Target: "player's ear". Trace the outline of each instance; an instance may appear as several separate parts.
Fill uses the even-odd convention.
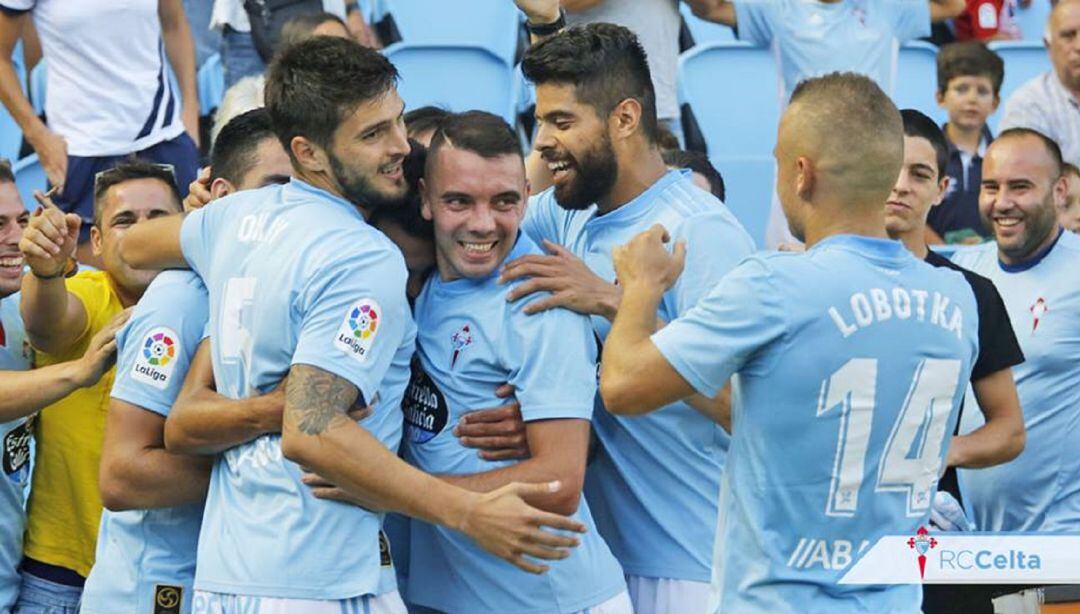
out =
[[[627,98],[621,102],[614,108],[609,116],[609,125],[614,132],[614,136],[618,138],[626,138],[638,131],[641,125],[642,107],[638,100],[631,98]]]
[[[330,168],[329,157],[323,148],[303,136],[297,135],[290,142],[290,150],[293,157],[300,167],[311,172],[329,172]]]
[[[420,196],[421,196],[421,215],[424,220],[428,221],[432,221],[431,207],[428,196],[426,183],[424,178],[420,178],[418,183]]]
[[[100,256],[103,252],[103,236],[102,232],[96,224],[91,226],[90,233],[90,238],[92,253],[96,256]]]
[[[804,156],[800,156],[795,160],[796,168],[796,173],[795,182],[796,194],[804,201],[810,201],[812,197],[816,181],[815,168],[812,160]]]
[[[1056,212],[1065,207],[1068,201],[1069,187],[1069,178],[1067,173],[1062,173],[1052,186],[1054,207]]]
[[[210,188],[210,192],[213,199],[215,200],[233,193],[236,192],[236,188],[226,179],[219,177],[212,181]]]

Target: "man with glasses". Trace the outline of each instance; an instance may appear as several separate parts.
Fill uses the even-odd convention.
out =
[[[93,224],[89,234],[93,252],[103,262],[103,269],[70,276],[82,221],[77,214],[62,212],[47,199],[31,218],[19,246],[30,272],[22,283],[21,311],[28,339],[37,352],[36,363],[45,366],[82,356],[91,338],[119,312],[137,302],[157,272],[132,270],[119,259],[116,247],[123,234],[136,223],[180,211],[180,198],[171,169],[132,159],[95,177]],[[23,583],[17,608],[63,602],[64,612],[76,610],[85,579],[92,565],[102,505],[98,490],[98,471],[106,411],[114,378],[112,369],[94,386],[78,390],[42,411],[36,425],[37,448],[22,568]]]

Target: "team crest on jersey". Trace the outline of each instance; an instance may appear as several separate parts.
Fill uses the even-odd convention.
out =
[[[358,361],[365,362],[382,323],[382,311],[377,302],[369,298],[364,298],[352,305],[347,312],[335,340],[335,346]]]
[[[418,357],[414,357],[411,364],[411,378],[401,404],[405,419],[405,432],[410,442],[417,444],[426,443],[438,435],[447,425],[449,414],[445,398],[435,383],[425,371]]]
[[[473,337],[470,329],[470,325],[466,324],[459,330],[452,335],[451,340],[453,349],[450,368],[453,369],[459,357],[473,342]]]
[[[162,390],[166,389],[173,376],[179,348],[179,337],[175,331],[167,327],[158,327],[150,331],[143,342],[142,347],[133,365],[131,374],[133,379],[145,383]]]
[[[1032,315],[1033,321],[1032,333],[1034,334],[1037,331],[1041,318],[1050,311],[1044,298],[1040,297],[1028,308]]]
[[[909,538],[908,542],[909,548],[915,551],[920,571],[920,578],[925,578],[926,554],[938,545],[936,538],[928,535],[928,530],[924,527],[919,527],[915,536]]]

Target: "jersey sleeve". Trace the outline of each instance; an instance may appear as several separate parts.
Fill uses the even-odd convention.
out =
[[[979,352],[972,371],[971,380],[973,382],[998,371],[1018,365],[1025,360],[1014,331],[1006,308],[1002,298],[993,283],[986,278],[976,277],[972,284],[976,299],[979,316]]]
[[[138,303],[124,331],[117,361],[117,370],[111,396],[165,417],[169,415],[200,341],[208,319],[208,307],[206,295],[184,286],[161,286],[162,293],[145,297]],[[179,291],[168,292],[171,287]]]
[[[291,364],[311,365],[348,380],[360,390],[362,401],[374,399],[379,386],[395,355],[411,327],[411,316],[405,293],[406,270],[400,254],[387,247],[379,249],[370,249],[351,255],[345,250],[324,270],[316,272],[299,297],[299,335]]]
[[[543,240],[547,240],[557,244],[563,244],[557,213],[560,208],[554,198],[553,188],[530,198],[521,226],[522,232],[537,245],[542,245]]]
[[[226,210],[218,200],[188,214],[182,223],[180,235],[182,252],[190,267],[197,273],[205,278],[206,269],[210,263],[213,238],[213,231],[221,225],[223,216]]]
[[[895,37],[901,44],[907,41],[923,37],[930,36],[931,22],[930,8],[928,0],[883,0],[882,7],[891,26]]]
[[[670,291],[665,294],[664,302],[670,314],[683,315],[691,308],[727,274],[754,252],[753,241],[730,215],[719,207],[716,211],[688,218],[671,232],[673,241],[682,240],[686,242],[687,256],[683,272]]]
[[[782,299],[785,294],[770,280],[771,273],[765,263],[755,258],[743,263],[717,284],[696,306],[652,335],[651,340],[671,366],[701,394],[713,398],[733,373],[754,367],[768,369],[770,359],[768,347],[783,338],[787,327]]]
[[[767,46],[771,44],[775,34],[775,26],[780,18],[781,8],[776,0],[734,0],[738,39],[760,46]]]
[[[597,389],[596,370],[597,344],[589,318],[562,308],[548,310],[528,316],[521,310],[527,302],[521,300],[508,310],[509,316],[502,351],[510,370],[508,381],[515,389],[515,396],[520,403],[523,419],[527,422],[545,419],[591,419]]]

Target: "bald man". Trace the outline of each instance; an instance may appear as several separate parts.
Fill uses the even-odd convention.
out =
[[[1005,104],[1004,115],[999,126],[1000,131],[1019,127],[1033,129],[1047,136],[1058,144],[1066,162],[1080,166],[1080,0],[1062,0],[1057,3],[1049,18],[1046,42],[1053,69],[1034,78],[1016,90]]]
[[[901,243],[887,238],[882,204],[888,197],[904,160],[901,116],[886,95],[868,78],[850,73],[835,73],[800,83],[782,119],[775,154],[778,166],[777,190],[792,233],[809,247],[805,253],[765,253],[750,257],[730,273],[691,310],[653,334],[656,306],[664,290],[679,277],[686,251],[680,241],[669,253],[662,228],[655,227],[614,252],[615,270],[625,293],[603,352],[600,390],[610,412],[638,415],[697,392],[711,398],[730,376],[733,383],[732,441],[721,492],[710,612],[822,611],[920,612],[921,585],[837,585],[863,547],[886,535],[912,535],[928,521],[932,497],[977,350],[978,313],[972,289],[958,272],[935,268],[913,257]],[[926,435],[916,459],[908,454],[920,432]]]

